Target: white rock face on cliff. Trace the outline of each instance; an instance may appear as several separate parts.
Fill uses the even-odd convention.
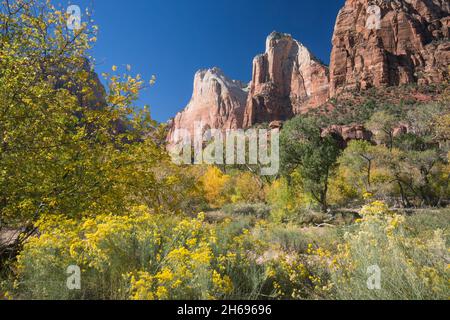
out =
[[[170,131],[167,139],[169,144],[176,143],[174,134],[176,129],[180,129],[187,130],[193,136],[196,124],[202,123],[203,129],[234,129],[241,128],[243,123],[243,118],[247,97],[246,85],[239,81],[228,79],[219,68],[213,68],[199,71],[195,74],[194,83],[193,94],[189,103],[183,111],[177,114],[170,124]]]
[[[327,101],[329,85],[328,74],[328,68],[324,65],[302,44],[287,34],[272,32],[266,40],[266,53],[256,56],[253,62],[253,73],[244,120],[244,126],[248,127],[257,123],[291,119],[296,114],[318,106]]]

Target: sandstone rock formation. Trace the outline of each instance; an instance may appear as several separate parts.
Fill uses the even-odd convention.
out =
[[[269,123],[271,127],[281,127],[283,121],[322,105],[343,91],[394,86],[411,83],[426,84],[439,83],[450,79],[450,0],[347,0],[337,17],[333,38],[333,47],[329,69],[313,56],[311,52],[288,34],[274,32],[267,37],[266,52],[254,58],[252,79],[247,91],[240,82],[227,79],[219,69],[199,71],[195,77],[194,91],[192,99],[186,109],[177,115],[170,125],[168,141],[173,142],[173,130],[182,128],[193,132],[196,122],[202,122],[204,128],[217,128],[226,129],[250,127],[259,123]],[[327,128],[331,133],[342,137],[343,142],[354,139],[369,139],[370,133],[360,126],[352,126],[347,128]]]
[[[283,122],[281,121],[272,121],[269,125],[269,129],[282,129],[283,125]]]
[[[265,53],[256,57],[253,62],[253,73],[244,119],[244,127],[249,127],[257,123],[268,122],[280,120],[284,121],[310,108],[318,106],[325,102],[328,98],[328,70],[307,48],[287,34],[274,32],[267,37]]]
[[[176,129],[182,129],[187,130],[192,136],[197,125],[201,125],[202,129],[233,129],[242,128],[243,124],[243,118],[247,96],[246,86],[239,81],[228,79],[219,68],[213,68],[206,70],[201,70],[196,73],[194,81],[193,95],[188,105],[182,112],[178,113],[169,125],[170,129],[168,136],[169,143],[176,143],[174,135]]]
[[[373,133],[368,130],[362,125],[347,125],[349,126],[332,125],[322,131],[322,136],[331,135],[340,142],[340,146],[343,148],[347,147],[347,146],[350,141],[357,140],[372,141]]]
[[[450,52],[450,1],[443,0],[347,0],[344,6],[338,14],[332,42],[333,46],[330,65],[330,96],[334,96],[346,89],[364,90],[371,87],[392,86],[416,82],[420,84],[427,84],[441,82],[449,77]],[[374,23],[378,10],[379,24]],[[376,5],[379,9],[373,10]]]

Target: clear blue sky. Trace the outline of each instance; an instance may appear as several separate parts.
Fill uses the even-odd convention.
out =
[[[99,27],[98,41],[93,53],[97,63],[96,72],[110,71],[112,65],[123,66],[130,63],[133,72],[141,73],[148,80],[153,73],[157,79],[156,84],[142,94],[139,103],[150,105],[154,119],[164,122],[183,109],[191,97],[193,77],[197,70],[216,66],[221,68],[228,77],[246,82],[250,81],[253,57],[258,54],[264,52],[266,36],[274,30],[292,34],[294,38],[306,45],[320,59],[328,64],[331,47],[331,37],[337,13],[345,0],[321,0],[317,1],[295,0],[141,0],[71,0],[83,10],[88,6],[94,10],[93,18]]]

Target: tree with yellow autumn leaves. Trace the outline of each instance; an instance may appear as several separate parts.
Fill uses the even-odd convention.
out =
[[[61,215],[74,218],[94,215],[99,213],[122,214],[135,204],[144,204],[156,211],[177,212],[185,198],[189,198],[195,190],[194,183],[182,175],[179,168],[171,164],[162,144],[164,128],[151,119],[149,109],[135,106],[140,90],[146,86],[140,75],[130,75],[130,67],[122,73],[114,66],[110,74],[105,74],[106,91],[93,70],[93,62],[89,58],[89,51],[96,40],[97,27],[84,22],[78,30],[69,30],[66,25],[68,16],[53,6],[50,1],[18,1],[3,3],[0,17],[0,228],[19,228],[25,231],[20,239],[24,239],[35,231],[34,222],[48,215]]]

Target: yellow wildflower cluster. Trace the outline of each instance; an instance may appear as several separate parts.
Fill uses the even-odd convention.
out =
[[[310,274],[305,264],[297,257],[281,256],[270,262],[266,271],[266,276],[273,281],[274,297],[278,299],[301,299],[306,297],[309,286],[309,280]]]
[[[9,294],[13,296],[19,292],[31,292],[34,297],[47,299],[76,298],[160,300],[167,299],[233,299],[242,297],[251,298],[296,299],[377,299],[381,298],[396,299],[404,298],[406,293],[413,299],[448,298],[448,253],[445,230],[437,230],[424,239],[408,233],[403,216],[390,212],[385,204],[376,202],[363,208],[361,222],[348,227],[345,235],[331,246],[322,247],[314,241],[299,251],[285,249],[279,244],[267,240],[264,235],[273,225],[260,221],[252,226],[228,219],[220,223],[207,224],[203,213],[192,219],[153,214],[147,207],[134,207],[128,215],[116,216],[105,214],[79,220],[66,219],[56,216],[37,222],[39,235],[28,240],[16,264],[17,276],[14,287]],[[72,264],[81,268],[82,288],[79,292],[69,292],[66,287],[67,269]],[[377,265],[382,272],[381,290],[367,290],[367,269]]]
[[[219,244],[217,232],[225,232],[219,228],[227,228],[227,224],[214,228],[204,223],[205,214],[200,214],[194,219],[181,219],[151,214],[147,207],[135,207],[127,216],[100,215],[78,221],[58,217],[48,218],[37,223],[40,235],[29,240],[18,258],[17,266],[19,287],[36,290],[40,297],[53,298],[52,294],[61,297],[68,293],[65,287],[66,279],[65,270],[70,265],[78,265],[82,272],[82,278],[94,284],[104,284],[111,293],[107,298],[156,299],[216,299],[225,298],[233,292],[234,287],[230,272],[237,263],[242,267],[249,266],[248,252],[254,244],[248,231],[242,230],[227,243]],[[88,286],[82,289],[95,296],[90,290],[96,289]],[[51,286],[57,282],[57,289]],[[99,292],[105,289],[98,287]]]
[[[328,272],[332,282],[324,287],[330,290],[334,290],[337,298],[351,299],[355,298],[380,299],[378,298],[398,299],[405,298],[405,292],[420,292],[421,296],[414,296],[414,298],[421,299],[445,297],[448,290],[448,271],[445,264],[446,251],[445,238],[443,232],[436,231],[433,239],[425,241],[409,236],[404,227],[405,217],[394,213],[389,210],[386,204],[378,201],[364,207],[361,212],[362,218],[355,229],[344,236],[344,242],[338,245],[336,251],[332,253],[321,249],[313,249],[312,244],[308,249],[308,254],[316,258],[317,263],[323,267]],[[382,272],[382,290],[376,291],[367,289],[367,269],[372,266],[378,266]],[[315,289],[321,290],[321,285],[319,281]],[[315,278],[310,280],[316,282]]]
[[[367,216],[376,215],[382,215],[391,214],[391,212],[388,207],[384,202],[380,201],[375,201],[368,205],[364,206],[361,210],[360,214],[365,217]]]

